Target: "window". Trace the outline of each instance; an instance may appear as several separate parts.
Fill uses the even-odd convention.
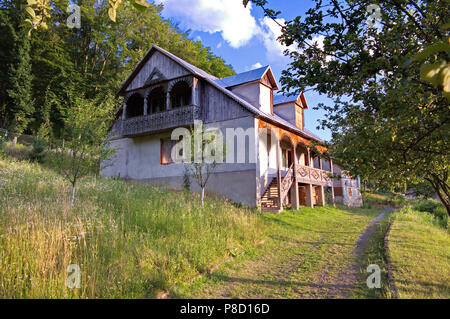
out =
[[[171,104],[172,108],[175,108],[184,106],[189,105],[191,98],[191,89],[187,83],[183,81],[180,81],[174,85],[170,93],[171,100]]]
[[[147,98],[148,109],[148,113],[150,114],[160,112],[162,112],[166,110],[166,95],[162,87],[157,87],[151,91]]]
[[[129,97],[126,104],[126,118],[130,118],[143,115],[144,113],[144,100],[142,96],[138,93],[135,93]]]
[[[174,163],[174,162],[171,156],[172,149],[175,145],[177,142],[176,140],[166,139],[161,139],[160,156],[160,163],[161,165],[165,165]]]
[[[179,140],[173,140],[169,138],[163,139],[160,140],[161,144],[160,151],[161,152],[160,157],[160,164],[163,165],[171,164],[175,162],[171,155],[172,154],[172,150],[175,146],[178,143],[182,141],[182,137],[181,135]],[[184,152],[183,148],[180,148],[178,152],[178,160],[182,159],[185,160],[183,157],[184,157]]]

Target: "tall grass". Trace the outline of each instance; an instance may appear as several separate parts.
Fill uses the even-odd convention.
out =
[[[70,210],[70,186],[57,174],[36,164],[0,159],[0,298],[120,298],[153,297],[177,284],[188,280],[224,258],[229,252],[253,246],[261,235],[262,229],[258,217],[254,211],[235,207],[227,203],[207,199],[204,210],[197,195],[148,186],[128,183],[119,180],[86,178],[79,184],[75,206]],[[70,289],[67,285],[67,268],[72,263],[81,267],[81,288]]]
[[[435,217],[428,213],[415,211],[408,207],[404,207],[400,212],[395,214],[395,219],[392,225],[389,240],[390,253],[394,270],[394,281],[398,291],[400,298],[439,298],[446,299],[450,298],[450,239],[448,230],[442,228],[439,221]]]

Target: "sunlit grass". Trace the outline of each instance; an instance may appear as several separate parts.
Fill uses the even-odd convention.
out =
[[[416,212],[409,209],[403,209],[400,213],[396,214],[389,239],[390,250],[394,269],[395,282],[400,298],[450,298],[450,238],[447,230],[440,227],[439,221],[431,215],[423,212]]]
[[[79,184],[74,209],[70,209],[70,186],[56,173],[39,165],[9,160],[0,160],[0,298],[118,298],[155,297],[160,292],[189,279],[205,271],[207,267],[220,261],[230,252],[254,246],[262,232],[260,220],[254,211],[235,207],[227,203],[207,199],[204,210],[197,195],[148,186],[128,183],[119,180],[86,178]],[[71,264],[78,264],[81,268],[81,289],[71,289],[67,287],[67,267]]]

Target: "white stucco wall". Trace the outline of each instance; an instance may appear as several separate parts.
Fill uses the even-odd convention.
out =
[[[139,137],[117,139],[112,141],[111,146],[117,148],[113,157],[102,164],[101,173],[103,177],[118,177],[163,185],[173,188],[182,188],[185,169],[185,164],[175,163],[164,165],[160,164],[160,138],[170,138],[171,131],[159,134]],[[208,183],[207,190],[223,195],[235,202],[240,202],[252,206],[256,206],[256,189],[257,179],[256,174],[257,160],[255,156],[258,145],[255,124],[257,120],[251,116],[242,118],[207,124],[206,126],[219,128],[226,138],[226,128],[236,129],[241,127],[242,131],[247,131],[252,138],[246,138],[245,149],[246,154],[244,163],[223,163],[215,170]],[[199,189],[192,180],[193,191],[198,191]],[[237,153],[238,142],[236,137],[234,145]],[[253,154],[249,154],[249,150],[254,149]],[[249,148],[249,143],[254,144]],[[226,152],[233,152],[231,149]]]

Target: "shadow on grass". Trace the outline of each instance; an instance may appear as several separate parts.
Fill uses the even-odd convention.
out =
[[[285,242],[289,242],[297,244],[309,244],[314,246],[323,245],[333,245],[350,246],[354,246],[354,244],[350,243],[330,242],[319,241],[315,242],[311,241],[301,241],[291,238],[285,236],[277,235],[270,235],[269,237],[275,240]],[[335,233],[337,232],[332,232]]]
[[[253,279],[247,278],[233,277],[217,274],[208,275],[208,277],[216,281],[222,281],[228,283],[240,283],[260,285],[283,286],[297,286],[315,288],[333,288],[346,289],[350,289],[354,288],[354,285],[338,284],[322,284],[324,283],[319,284],[303,282],[292,281],[280,280],[282,279],[277,280],[273,280]]]

